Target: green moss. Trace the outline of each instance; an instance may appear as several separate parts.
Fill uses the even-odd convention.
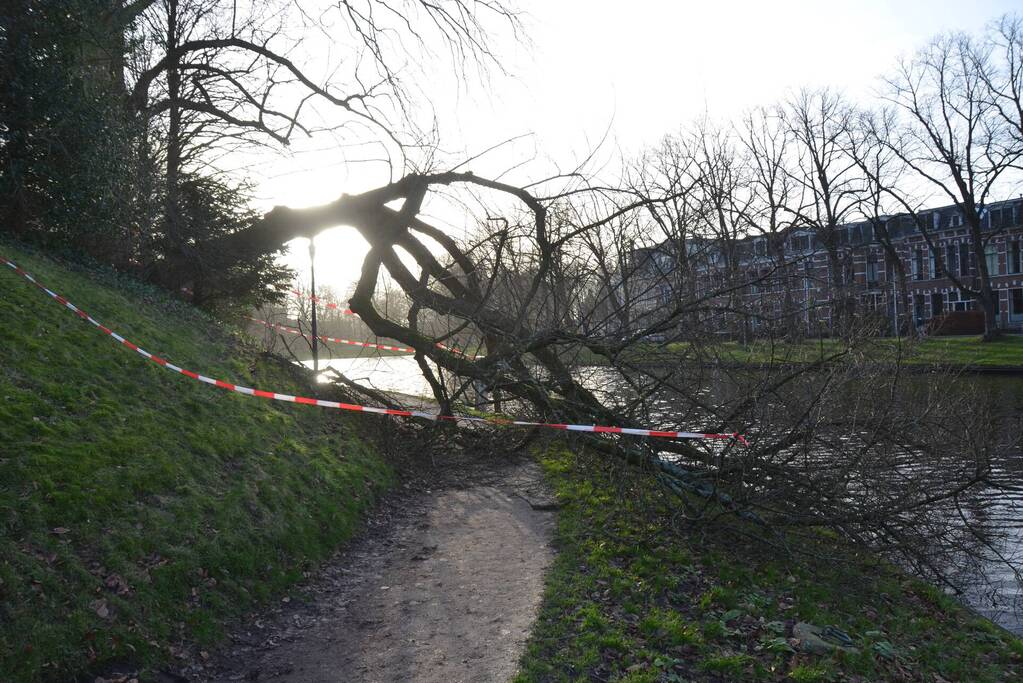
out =
[[[797,665],[789,672],[788,677],[796,683],[824,683],[822,682],[833,680],[832,674],[825,668],[817,666],[805,665]]]
[[[639,622],[639,628],[649,640],[668,648],[675,646],[692,645],[699,645],[702,640],[697,626],[687,622],[680,613],[668,609],[654,608]]]
[[[709,657],[701,661],[699,667],[702,671],[724,675],[733,676],[739,676],[754,660],[748,655],[735,654],[737,655],[725,655]]]
[[[613,679],[621,683],[657,683],[660,677],[658,671],[649,670],[644,671],[636,671],[628,672],[624,675]]]
[[[169,656],[169,645],[187,634],[205,645],[219,638],[224,620],[283,590],[352,534],[360,513],[392,478],[390,470],[361,433],[367,424],[341,414],[225,392],[171,373],[114,342],[3,267],[0,273],[0,563],[0,680],[59,678],[117,660],[151,666]],[[245,385],[294,393],[315,391],[291,366],[263,356],[241,336],[167,294],[113,274],[61,264],[1,242],[0,251],[115,331],[176,364]]]

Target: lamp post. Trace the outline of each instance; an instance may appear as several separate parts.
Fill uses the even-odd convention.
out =
[[[315,246],[313,238],[310,238],[309,243],[310,272],[311,280],[311,303],[312,349],[314,373],[318,374],[318,342],[317,313],[316,308],[317,302],[315,278]]]

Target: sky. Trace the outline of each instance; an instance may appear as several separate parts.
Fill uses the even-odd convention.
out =
[[[1018,1],[874,0],[843,2],[792,0],[715,0],[708,2],[636,0],[627,3],[596,0],[522,0],[525,41],[498,33],[493,44],[504,70],[492,69],[486,79],[456,79],[443,55],[406,68],[424,95],[422,114],[436,120],[445,157],[454,164],[507,140],[516,139],[468,165],[474,173],[527,182],[572,168],[604,140],[598,160],[605,173],[613,174],[618,159],[633,156],[701,115],[728,122],[750,107],[775,103],[800,87],[829,86],[862,103],[869,103],[880,86],[879,77],[938,33],[955,29],[974,33],[1002,14],[1020,10]],[[298,140],[290,154],[276,154],[246,167],[257,188],[258,208],[310,206],[335,199],[343,192],[358,192],[388,182],[389,169],[380,164],[352,162],[364,152],[338,149],[330,140]],[[357,277],[365,245],[351,228],[340,227],[317,237],[317,281],[343,292]],[[308,267],[307,242],[296,240],[286,260],[304,274]]]

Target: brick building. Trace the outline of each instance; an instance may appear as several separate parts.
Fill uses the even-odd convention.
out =
[[[916,217],[903,214],[884,218],[884,224],[907,277],[908,301],[900,294],[894,265],[868,221],[841,226],[836,233],[837,259],[831,259],[812,231],[795,228],[773,236],[754,236],[728,242],[693,237],[681,245],[669,242],[633,251],[629,274],[618,282],[631,309],[630,318],[638,324],[674,301],[688,300],[710,291],[724,292],[714,299],[725,310],[688,323],[702,323],[726,334],[757,333],[767,327],[781,332],[800,329],[813,335],[830,330],[837,305],[859,320],[874,324],[880,333],[892,334],[898,317],[911,310],[913,323],[923,329],[933,319],[954,311],[981,310],[977,301],[965,297],[944,274],[943,267],[971,288],[977,284],[975,253],[961,215],[955,207],[942,207],[920,212]],[[984,255],[998,299],[998,328],[1023,333],[1023,198],[992,203],[983,211]],[[920,229],[917,220],[928,226],[933,250]]]

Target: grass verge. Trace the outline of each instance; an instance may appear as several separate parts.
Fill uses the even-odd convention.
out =
[[[982,342],[980,336],[930,337],[917,341],[883,338],[865,340],[857,346],[856,353],[868,360],[888,362],[898,358],[901,362],[911,365],[961,367],[1023,369],[1023,335],[1004,335],[990,342]],[[787,363],[811,363],[847,350],[845,343],[837,338],[793,342],[761,340],[751,343],[725,342],[709,347],[721,361],[754,364]],[[667,352],[685,355],[687,348],[684,344],[668,344]]]
[[[684,535],[668,530],[674,507],[650,479],[629,471],[611,471],[556,444],[541,456],[542,465],[561,502],[556,539],[560,552],[549,575],[541,612],[516,681],[627,681],[633,683],[692,681],[1012,681],[1023,680],[1023,642],[968,611],[937,590],[869,557],[840,546],[825,535],[801,548],[821,559],[792,562],[719,527]],[[797,622],[836,627],[849,635],[857,652],[816,655],[800,652],[792,630]]]
[[[361,513],[391,481],[393,472],[364,437],[370,427],[365,419],[300,405],[263,400],[218,390],[170,372],[122,347],[56,304],[4,266],[0,268],[0,626],[0,681],[52,680],[105,671],[117,663],[149,669],[174,656],[183,641],[207,645],[217,640],[227,619],[285,589],[353,533]],[[0,241],[0,252],[120,334],[178,365],[248,386],[290,393],[311,393],[306,378],[292,367],[267,356],[204,314],[156,290],[108,272],[77,268]]]

